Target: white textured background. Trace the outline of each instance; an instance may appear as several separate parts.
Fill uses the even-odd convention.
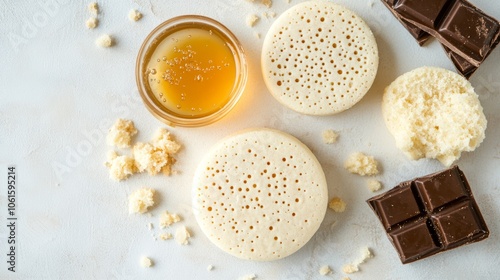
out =
[[[374,86],[359,104],[344,113],[329,117],[312,117],[299,115],[279,105],[266,90],[260,74],[260,50],[263,39],[255,39],[253,31],[261,32],[262,38],[273,20],[263,18],[253,30],[244,25],[247,14],[273,11],[279,14],[290,6],[282,0],[275,0],[271,9],[242,0],[176,0],[100,1],[99,28],[87,31],[85,21],[90,15],[86,7],[89,1],[51,0],[30,1],[0,0],[0,279],[236,279],[244,274],[255,273],[259,279],[341,279],[343,265],[359,258],[361,247],[370,246],[376,256],[361,267],[361,272],[351,275],[352,279],[498,279],[500,272],[500,69],[500,49],[494,52],[471,80],[479,95],[489,122],[486,141],[473,153],[465,154],[458,163],[468,176],[477,200],[491,232],[487,240],[404,266],[400,262],[377,219],[364,201],[372,195],[366,187],[365,178],[350,174],[341,166],[351,152],[362,151],[375,156],[382,164],[382,174],[378,177],[388,189],[401,181],[443,169],[437,161],[423,160],[411,163],[398,151],[383,122],[380,106],[383,89],[400,74],[423,65],[454,68],[436,41],[421,49],[378,0],[371,7],[368,0],[337,0],[362,16],[375,32],[380,52],[380,68]],[[330,194],[343,197],[349,205],[346,213],[338,214],[328,211],[320,230],[304,248],[286,259],[265,263],[242,261],[224,253],[211,244],[198,227],[190,209],[191,179],[198,161],[208,147],[224,136],[244,128],[261,126],[281,129],[301,139],[316,153],[326,172]],[[136,175],[121,183],[111,181],[103,164],[108,147],[103,138],[108,127],[118,117],[133,119],[139,131],[137,141],[147,141],[162,124],[149,114],[139,99],[135,84],[134,64],[138,48],[149,31],[166,19],[183,14],[202,14],[220,21],[235,33],[246,49],[250,66],[250,76],[248,86],[240,103],[225,119],[211,126],[194,129],[174,128],[174,132],[185,147],[175,167],[182,173],[173,177]],[[16,164],[18,173],[18,264],[16,273],[8,273],[6,263],[6,166]],[[149,221],[157,224],[159,213],[167,209],[181,214],[194,235],[190,246],[181,246],[173,241],[154,241],[146,225]],[[152,210],[153,217],[127,215],[127,194],[142,186],[156,188],[160,195],[158,206]],[[93,42],[102,32],[116,36],[117,45],[109,49],[98,49]],[[496,18],[500,18],[500,2],[488,0],[471,1]],[[332,128],[340,132],[339,142],[332,146],[321,143],[321,130]],[[144,18],[136,23],[130,22],[126,15],[132,7],[144,13]],[[145,269],[138,266],[141,255],[150,256],[156,263],[153,268]],[[318,268],[327,263],[335,272],[327,277],[319,276]],[[216,267],[211,273],[205,269],[210,263]]]

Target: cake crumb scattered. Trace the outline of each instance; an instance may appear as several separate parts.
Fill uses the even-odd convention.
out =
[[[351,274],[359,271],[359,267],[357,265],[351,264],[346,264],[348,265],[344,265],[342,269],[344,273],[349,274]]]
[[[290,4],[291,2],[291,0],[284,0],[285,3]]]
[[[161,233],[159,236],[160,239],[163,240],[168,240],[173,238],[172,234],[167,232],[168,233]]]
[[[208,265],[207,267],[207,271],[212,271],[214,268],[214,266],[212,265]]]
[[[368,187],[370,191],[375,192],[376,192],[382,189],[382,185],[380,181],[373,179],[369,179],[367,182]]]
[[[96,43],[96,45],[100,47],[107,48],[113,46],[115,42],[114,41],[114,40],[110,35],[106,34],[102,34],[101,36],[97,38]]]
[[[352,280],[348,277],[343,277],[342,280]]]
[[[97,15],[99,12],[99,6],[96,2],[92,2],[88,4],[88,9],[92,14]]]
[[[329,275],[332,271],[328,265],[323,265],[325,266],[322,266],[319,270],[320,275],[324,276]]]
[[[247,274],[249,275],[245,275],[239,278],[239,280],[253,280],[257,278],[258,277],[254,274]]]
[[[180,149],[181,145],[175,141],[169,131],[163,128],[159,128],[156,132],[151,143],[137,143],[133,148],[133,154],[135,159],[137,170],[140,172],[146,171],[151,175],[155,175],[161,172],[167,176],[171,174],[171,168],[175,161],[173,157]]]
[[[368,7],[372,8],[374,4],[374,1],[373,0],[369,0],[368,3]]]
[[[151,231],[153,228],[153,223],[148,223],[148,225],[147,225],[149,230]]]
[[[261,0],[261,3],[267,7],[268,8],[270,8],[272,5],[272,0]]]
[[[363,249],[362,247],[362,256],[359,262],[359,264],[361,264],[365,262],[369,259],[374,257],[374,256],[371,251],[368,247],[364,247]]]
[[[256,32],[254,32],[254,36],[256,39],[260,39],[261,37],[260,33]]]
[[[175,235],[175,239],[179,244],[184,245],[188,245],[189,243],[189,239],[191,236],[190,232],[189,232],[185,226],[180,226],[176,231]]]
[[[160,228],[165,228],[169,226],[174,223],[181,221],[181,219],[179,215],[174,213],[172,214],[167,211],[166,211],[162,213],[160,217],[160,221],[159,224]]]
[[[132,137],[137,134],[137,130],[134,125],[134,123],[130,120],[123,119],[119,118],[108,131],[107,139],[107,144],[111,146],[115,146],[119,148],[126,148],[130,147]]]
[[[341,198],[337,197],[333,197],[330,201],[328,205],[329,208],[338,213],[340,213],[344,212],[346,208],[346,204]]]
[[[140,261],[140,265],[145,268],[148,268],[152,266],[153,265],[153,261],[149,258],[144,256],[145,257],[142,257]]]
[[[337,133],[333,130],[329,129],[322,131],[322,138],[324,143],[327,144],[332,144],[336,142],[338,137],[338,133]]]
[[[110,178],[116,181],[120,181],[126,179],[131,175],[137,172],[137,170],[135,166],[135,162],[133,158],[125,155],[119,155],[114,151],[112,150],[107,153],[107,160],[104,165],[109,168],[109,174]]]
[[[131,9],[128,14],[129,21],[130,20],[135,22],[139,20],[143,17],[142,13],[138,11],[135,9]]]
[[[268,16],[271,18],[275,18],[276,17],[276,13],[272,11],[268,13]]]
[[[133,192],[129,195],[129,212],[130,214],[137,213],[144,213],[148,211],[148,208],[154,205],[154,196],[155,190],[150,188],[145,188],[145,187],[137,190]]]
[[[370,176],[377,175],[379,172],[377,167],[378,163],[373,156],[368,156],[359,152],[351,154],[345,163],[344,166],[349,172],[361,175],[362,176]]]
[[[255,25],[259,20],[260,19],[257,15],[253,14],[251,14],[247,16],[246,21],[247,26],[251,27],[255,26]]]
[[[93,17],[90,17],[85,23],[87,28],[89,29],[93,29],[97,27],[98,23],[98,22],[97,18]]]

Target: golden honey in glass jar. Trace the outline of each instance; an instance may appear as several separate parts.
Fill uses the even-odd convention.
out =
[[[232,108],[242,93],[247,76],[243,50],[232,34],[219,23],[207,18],[196,16],[185,16],[170,20],[178,23],[172,24],[157,35],[147,46],[143,45],[138,60],[137,68],[139,88],[142,96],[149,108],[157,117],[170,123],[185,126],[198,126],[210,123],[220,118]]]

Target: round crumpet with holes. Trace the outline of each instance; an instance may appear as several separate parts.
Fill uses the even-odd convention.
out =
[[[211,241],[222,250],[239,258],[266,261],[279,259],[290,255],[306,244],[318,229],[325,215],[328,198],[326,179],[321,166],[311,151],[297,139],[283,132],[267,129],[256,129],[245,131],[221,141],[210,150],[198,167],[194,178],[193,197],[193,205],[196,218],[202,230]]]
[[[377,72],[379,60],[377,45],[373,34],[369,27],[360,17],[350,10],[342,6],[326,1],[308,1],[296,5],[285,12],[273,23],[265,38],[261,55],[263,76],[266,84],[272,95],[282,104],[300,113],[311,115],[329,115],[341,112],[351,107],[359,101],[367,92],[371,88]]]

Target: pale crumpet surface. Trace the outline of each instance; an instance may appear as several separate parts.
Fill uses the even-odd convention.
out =
[[[263,46],[261,57],[263,77],[270,92],[280,103],[300,113],[312,115],[329,115],[341,112],[353,106],[366,94],[371,87],[377,72],[379,61],[377,45],[372,32],[368,26],[360,17],[350,10],[342,6],[326,1],[308,1],[296,5],[285,12],[274,22],[267,34]]]
[[[222,250],[239,258],[265,261],[283,258],[295,252],[307,243],[317,230],[323,220],[327,208],[328,198],[327,184],[322,168],[316,158],[308,148],[297,139],[283,132],[267,129],[255,129],[245,131],[221,141],[210,150],[199,165],[195,174],[193,192],[193,206],[196,218],[202,230],[211,241]]]

